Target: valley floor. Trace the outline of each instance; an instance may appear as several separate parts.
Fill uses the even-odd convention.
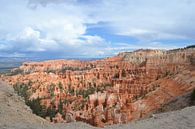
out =
[[[31,110],[24,103],[22,99],[15,94],[13,88],[5,83],[1,81],[0,82],[0,129],[67,129],[97,129],[97,128],[81,122],[70,123],[66,124],[61,123],[57,124],[51,124],[46,121],[43,119],[31,113]],[[105,128],[110,129],[163,129],[195,129],[195,106],[191,106],[193,107],[188,107],[181,110],[165,113],[153,115],[153,117],[147,119],[141,120],[127,124],[121,125],[115,125],[107,127]]]

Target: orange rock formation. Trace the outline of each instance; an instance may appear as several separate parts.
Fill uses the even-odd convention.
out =
[[[58,112],[52,120],[54,122],[62,122],[83,121],[99,127],[103,127],[111,124],[124,123],[144,117],[158,109],[163,105],[174,98],[187,92],[195,88],[195,48],[186,48],[184,49],[172,50],[168,51],[154,50],[139,50],[132,52],[121,53],[117,56],[100,60],[92,61],[62,60],[54,60],[42,62],[33,62],[23,63],[23,65],[12,71],[21,71],[17,74],[12,76],[6,76],[2,78],[13,85],[17,83],[22,83],[30,85],[28,90],[30,94],[29,100],[40,98],[43,105],[47,108],[53,107],[58,109],[61,102],[63,107],[61,113]]]

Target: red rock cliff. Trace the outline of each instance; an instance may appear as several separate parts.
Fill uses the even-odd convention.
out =
[[[43,105],[47,108],[51,108],[60,109],[56,116],[50,119],[53,122],[61,122],[82,121],[101,127],[108,125],[120,123],[126,123],[130,121],[144,117],[153,112],[172,99],[189,91],[195,89],[195,48],[184,49],[181,49],[168,51],[156,50],[139,50],[134,52],[122,53],[114,57],[104,59],[95,61],[60,60],[54,60],[42,62],[32,62],[24,63],[19,69],[20,73],[12,76],[8,76],[3,78],[15,86],[20,84],[24,84],[28,85],[29,100],[40,98]]]

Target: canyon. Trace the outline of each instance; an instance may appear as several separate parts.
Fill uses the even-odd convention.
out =
[[[9,74],[0,75],[2,80],[10,84],[20,96],[24,97],[24,99],[31,108],[36,103],[40,104],[40,110],[33,111],[36,114],[41,116],[50,122],[55,123],[66,123],[80,121],[90,124],[97,127],[105,127],[109,125],[126,123],[148,117],[163,106],[177,97],[194,90],[195,88],[195,47],[187,47],[173,50],[162,50],[142,49],[131,52],[122,52],[115,56],[93,61],[65,60],[51,60],[39,62],[25,62],[18,68],[13,69]]]
[[[0,128],[3,129],[64,129],[68,128],[69,129],[99,129],[101,128],[94,127],[88,124],[81,122],[74,122],[63,124],[65,123],[57,123],[55,124],[51,123],[36,115],[32,114],[32,112],[28,106],[26,106],[22,98],[15,93],[13,87],[2,81],[0,81]],[[126,124],[120,125],[114,125],[106,127],[104,128],[107,129],[156,129],[157,126],[158,128],[159,129],[163,129],[167,128],[176,129],[181,128],[190,129],[194,129],[195,125],[195,114],[192,112],[195,112],[195,106],[190,106],[192,107],[187,107],[181,110],[166,113],[156,114],[149,118]]]

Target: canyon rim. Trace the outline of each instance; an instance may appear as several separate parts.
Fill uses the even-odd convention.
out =
[[[148,117],[149,116],[159,110],[162,110],[162,107],[178,97],[187,93],[193,92],[195,85],[195,49],[193,45],[188,47],[171,50],[162,50],[142,49],[131,52],[120,53],[116,56],[110,57],[103,59],[91,61],[67,60],[51,60],[40,62],[25,62],[18,68],[12,69],[10,73],[5,74],[1,76],[1,79],[12,85],[16,92],[23,97],[27,105],[30,106],[33,112],[38,115],[53,123],[66,123],[80,121],[99,127],[103,127],[114,124],[122,124]]]
[[[195,129],[195,21],[195,0],[101,0],[0,0],[0,129],[61,129],[65,128],[72,129],[96,129],[100,128],[111,129]]]

